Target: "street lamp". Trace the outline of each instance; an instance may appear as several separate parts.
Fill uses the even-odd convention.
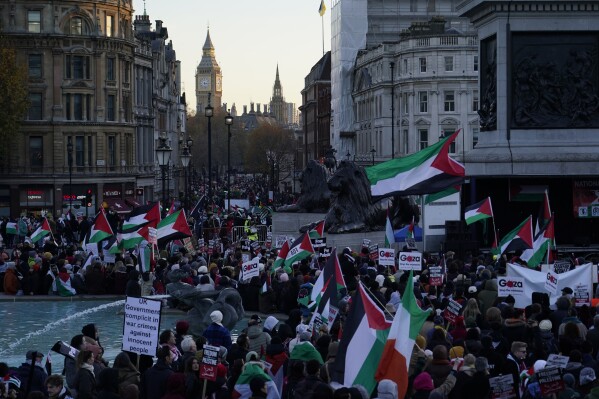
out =
[[[189,210],[189,195],[188,172],[188,167],[190,163],[191,158],[191,154],[188,147],[184,145],[182,153],[180,156],[183,168],[184,168],[185,174],[185,179],[184,177],[185,185],[185,200],[184,207]]]
[[[167,192],[165,188],[166,182],[166,175],[168,168],[169,163],[172,149],[166,142],[167,141],[166,134],[165,134],[159,138],[160,144],[156,149],[157,158],[161,171],[162,176],[163,208],[163,214],[166,210],[167,199]]]
[[[346,154],[346,157],[349,162],[351,155],[349,151],[349,149]]]
[[[375,163],[375,155],[377,151],[376,150],[373,146],[371,150],[370,150],[372,157],[372,165],[376,164]]]
[[[211,93],[208,93],[208,104],[205,108],[205,115],[208,119],[208,185],[208,204],[211,204],[212,200],[212,150],[211,145],[212,141],[211,128],[211,119],[213,115],[213,107],[210,105]]]
[[[73,152],[73,148],[72,137],[70,136],[68,137],[67,148],[68,157],[69,177],[69,212],[72,212],[72,174],[73,158],[72,154]]]
[[[228,114],[225,117],[225,123],[227,126],[228,133],[227,140],[227,197],[227,204],[228,212],[232,211],[231,210],[230,199],[230,171],[231,167],[230,160],[230,155],[231,133],[231,126],[233,122],[233,116],[231,115],[229,110]]]

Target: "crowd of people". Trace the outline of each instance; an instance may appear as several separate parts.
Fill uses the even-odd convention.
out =
[[[360,386],[341,387],[334,378],[339,366],[335,361],[353,296],[360,281],[391,320],[399,308],[409,275],[393,267],[380,266],[370,258],[367,248],[340,250],[339,261],[346,287],[339,291],[339,314],[329,330],[325,324],[316,329],[310,329],[311,310],[302,299],[308,296],[327,259],[316,254],[292,265],[291,270],[273,269],[277,251],[263,248],[251,255],[258,260],[260,275],[247,281],[238,279],[243,253],[239,244],[231,242],[209,255],[201,251],[189,252],[183,247],[160,252],[150,271],[140,273],[138,258],[134,252],[116,256],[115,263],[107,264],[99,257],[88,259],[75,244],[61,248],[47,242],[41,248],[25,241],[0,252],[0,274],[5,295],[58,295],[56,279],[68,280],[77,293],[141,296],[167,293],[170,272],[178,269],[186,272],[185,282],[208,292],[233,287],[240,291],[246,311],[252,313],[243,332],[234,337],[222,322],[224,315],[217,310],[210,315],[212,323],[200,336],[188,335],[189,324],[183,320],[174,329],[162,331],[155,358],[123,352],[110,363],[105,359],[96,326],[90,323],[69,341],[79,353],[73,357],[66,356],[63,375],[47,375],[42,364],[43,356],[38,350],[27,351],[22,366],[0,364],[1,398],[58,399],[193,399],[202,397],[227,398],[398,398],[397,384],[390,380],[381,380],[372,394]],[[506,273],[507,256],[469,255],[457,260],[453,251],[439,257],[424,253],[422,271],[415,273],[414,293],[420,308],[433,309],[418,334],[409,363],[407,398],[491,398],[493,377],[511,375],[513,398],[544,398],[536,373],[548,368],[549,355],[556,354],[567,357],[567,363],[561,368],[563,387],[554,396],[559,399],[582,398],[599,398],[599,315],[591,305],[576,306],[571,289],[566,288],[552,308],[545,300],[517,309],[513,297],[499,297],[497,277]],[[199,373],[205,344],[219,347],[215,381],[202,381]],[[429,266],[447,265],[442,286],[431,285]],[[443,315],[450,304],[460,304],[459,314],[451,322]]]

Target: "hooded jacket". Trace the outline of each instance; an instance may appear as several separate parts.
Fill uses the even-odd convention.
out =
[[[265,353],[267,347],[270,343],[271,337],[268,333],[264,332],[260,324],[256,324],[248,327],[247,332],[248,337],[250,340],[249,351],[254,351],[260,355],[260,356]]]

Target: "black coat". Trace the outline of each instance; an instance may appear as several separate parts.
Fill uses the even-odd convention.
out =
[[[174,373],[174,372],[170,366],[159,360],[154,366],[144,372],[141,378],[141,386],[140,399],[159,399],[166,394],[167,381],[170,375]]]

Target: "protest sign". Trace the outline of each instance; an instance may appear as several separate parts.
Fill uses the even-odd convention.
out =
[[[205,344],[203,347],[203,354],[202,361],[200,367],[200,378],[212,381],[215,381],[216,379],[218,360],[219,347],[209,345]]]
[[[378,251],[379,265],[386,266],[394,266],[395,264],[395,250],[390,248],[380,248]]]
[[[183,243],[185,248],[192,256],[196,254],[195,248],[194,248],[192,240],[190,237],[188,237],[183,239]]]
[[[541,393],[543,397],[545,397],[554,393],[557,393],[564,390],[565,386],[562,377],[562,372],[560,368],[554,367],[549,368],[547,367],[536,372],[535,375],[540,386]]]
[[[573,297],[575,300],[575,306],[578,307],[586,305],[591,305],[591,294],[588,288],[588,284],[579,284],[573,287]]]
[[[555,273],[560,274],[570,271],[571,265],[572,264],[568,261],[556,261],[553,265],[553,269]]]
[[[525,291],[524,289],[525,283],[525,279],[520,277],[498,277],[498,297],[505,297],[509,295],[516,296],[524,295]]]
[[[258,260],[250,260],[250,261],[243,263],[241,269],[242,277],[242,281],[246,281],[251,279],[251,278],[259,276],[259,264]]]
[[[455,324],[456,319],[459,315],[461,311],[462,307],[462,305],[458,302],[452,299],[450,299],[447,306],[444,311],[443,317],[448,321]]]
[[[545,281],[545,287],[544,285],[545,290],[551,294],[557,294],[558,276],[555,272],[551,271],[547,272],[547,277]]]
[[[157,245],[157,229],[153,227],[148,227],[148,241],[150,244]]]
[[[338,313],[338,308],[332,305],[329,305],[328,322],[328,329],[330,332],[332,328]]]
[[[311,239],[312,245],[315,250],[323,248],[327,247],[326,246],[326,237],[322,237],[324,238],[319,238]]]
[[[108,252],[104,252],[103,257],[104,258],[103,261],[108,264],[114,264],[116,260],[116,255]]]
[[[546,367],[554,366],[557,367],[561,368],[565,368],[569,361],[569,356],[564,356],[556,354],[549,354],[548,358],[547,359]]]
[[[122,345],[122,350],[145,355],[155,356],[158,345],[160,322],[160,316],[162,301],[142,298],[127,297],[125,302],[124,315],[124,325]]]
[[[98,247],[98,243],[86,243],[85,248],[87,254],[91,253],[94,255],[99,255]]]
[[[491,390],[491,399],[509,399],[517,397],[513,384],[513,375],[509,374],[499,376],[490,378],[489,379],[489,383]]]
[[[364,248],[368,248],[370,246],[371,242],[371,240],[369,239],[363,239],[362,243],[362,247]]]
[[[398,269],[401,270],[407,270],[405,271],[414,270],[418,271],[422,270],[422,254],[419,252],[400,252],[399,256]]]
[[[378,247],[379,249],[378,244],[374,244],[376,245],[370,245],[369,248],[369,259],[375,262],[377,262],[379,258]]]
[[[278,249],[282,248],[282,247],[286,240],[287,242],[287,237],[282,235],[277,235],[275,241],[275,247]]]
[[[429,285],[434,286],[441,286],[443,283],[443,278],[442,267],[440,266],[429,266],[428,271],[429,269]]]

